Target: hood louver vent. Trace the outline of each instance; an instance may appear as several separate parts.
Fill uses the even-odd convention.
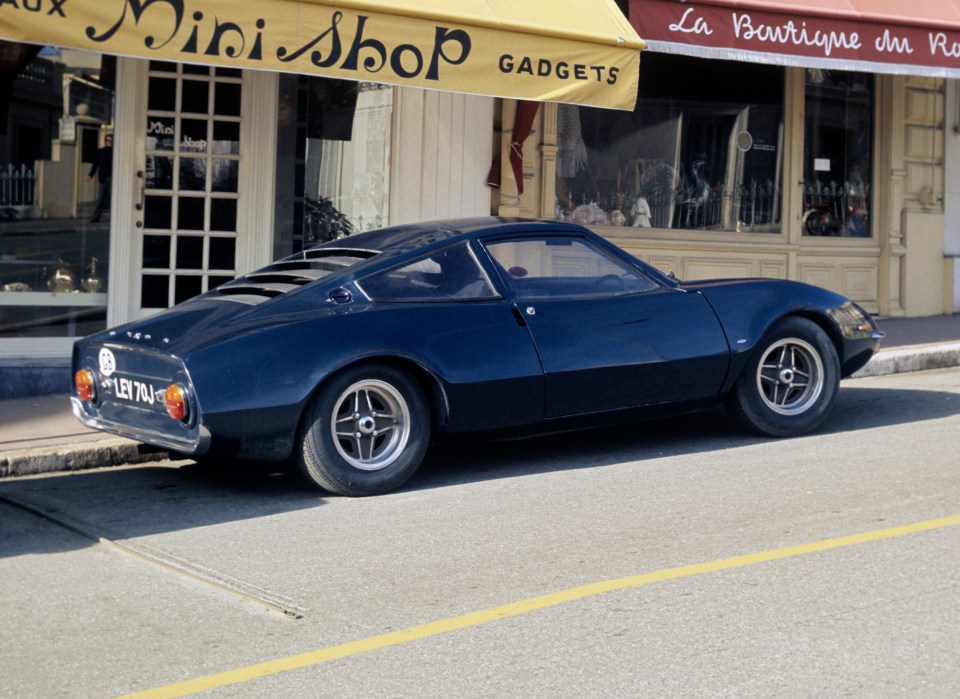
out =
[[[373,251],[317,248],[305,251],[296,257],[285,259],[217,287],[216,292],[222,298],[252,304],[256,304],[281,295],[315,281],[344,270],[377,254]]]

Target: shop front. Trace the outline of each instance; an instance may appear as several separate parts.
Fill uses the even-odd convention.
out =
[[[610,112],[572,104],[546,105],[537,125],[539,149],[526,148],[527,192],[512,209],[584,223],[647,261],[682,278],[764,276],[802,280],[841,292],[876,314],[920,316],[957,311],[952,292],[955,263],[944,256],[953,235],[944,224],[946,86],[960,75],[960,13],[951,1],[921,11],[914,3],[853,0],[805,5],[758,0],[630,0],[629,18],[647,43],[637,105],[632,112]]]
[[[74,338],[168,307],[313,242],[390,224],[451,216],[490,214],[492,200],[485,183],[495,147],[493,129],[496,98],[559,101],[617,109],[633,109],[642,43],[613,1],[587,8],[580,2],[490,3],[471,0],[443,3],[336,2],[278,0],[245,5],[207,0],[136,2],[75,0],[38,12],[31,3],[5,3],[0,9],[0,91],[4,95],[0,145],[0,397],[66,391],[68,358]]]

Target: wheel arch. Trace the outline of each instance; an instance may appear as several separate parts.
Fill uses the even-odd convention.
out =
[[[780,324],[793,318],[801,318],[811,321],[824,331],[832,344],[842,365],[844,356],[842,339],[838,328],[832,323],[827,315],[819,308],[806,308],[792,309],[769,319],[748,345],[738,350],[732,358],[731,369],[724,384],[723,393],[727,394],[731,391],[749,362],[750,358],[757,349],[771,330]]]
[[[316,396],[328,382],[341,373],[365,365],[375,365],[388,366],[411,376],[422,389],[427,400],[431,416],[431,434],[436,434],[443,426],[449,413],[449,405],[447,393],[438,377],[430,370],[411,358],[385,354],[381,355],[374,354],[356,358],[351,361],[338,366],[323,377],[307,395],[301,406],[298,424],[298,434],[302,434],[310,406]]]
[[[839,330],[826,314],[819,309],[805,309],[800,311],[786,315],[782,320],[792,317],[800,317],[808,319],[818,325],[827,335],[833,345],[839,359],[842,365],[844,354],[844,348],[841,335]]]

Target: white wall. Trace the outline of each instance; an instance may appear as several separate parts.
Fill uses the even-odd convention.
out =
[[[395,224],[462,216],[490,215],[490,190],[484,185],[492,159],[490,148],[494,117],[494,98],[409,88],[397,88],[395,92],[390,223]]]

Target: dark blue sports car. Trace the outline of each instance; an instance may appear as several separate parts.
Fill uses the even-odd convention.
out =
[[[863,366],[876,351],[881,336],[871,318],[857,305],[834,293],[798,282],[764,279],[677,282],[581,227],[555,222],[486,218],[391,227],[318,245],[239,278],[156,315],[77,341],[73,355],[73,411],[84,424],[192,456],[226,456],[263,460],[296,459],[305,476],[324,489],[344,495],[367,495],[395,489],[413,475],[431,442],[456,435],[540,432],[658,416],[725,403],[746,426],[772,436],[795,436],[817,428],[828,416],[841,380]]]

